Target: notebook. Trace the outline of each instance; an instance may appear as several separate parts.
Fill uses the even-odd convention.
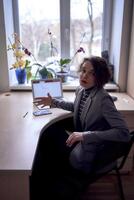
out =
[[[62,87],[61,79],[40,79],[36,80],[32,80],[32,88],[33,102],[35,98],[42,97],[47,97],[48,95],[48,93],[53,97],[61,99],[63,98],[63,94]],[[37,116],[46,114],[50,114],[51,113],[50,109],[46,108],[47,107],[42,108],[41,106],[36,106],[38,110],[34,111],[33,114]],[[46,110],[44,111],[39,111],[41,110]]]

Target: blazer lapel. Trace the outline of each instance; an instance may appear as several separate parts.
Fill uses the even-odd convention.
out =
[[[75,100],[74,113],[74,122],[76,127],[77,127],[78,115],[79,106],[81,98],[83,92],[83,88],[82,90],[81,88],[77,94],[77,96]]]
[[[97,90],[96,86],[92,91],[91,89],[91,93],[90,93],[88,98],[87,99],[84,107],[82,111],[80,119],[81,119],[82,127],[83,129],[85,124],[85,120],[87,113],[88,113],[90,108],[92,104],[92,100],[95,95],[97,91]]]

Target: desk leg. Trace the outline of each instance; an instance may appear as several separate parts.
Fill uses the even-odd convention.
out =
[[[0,199],[3,200],[12,200],[10,199],[17,200],[29,200],[29,176],[27,172],[19,171],[0,171]]]

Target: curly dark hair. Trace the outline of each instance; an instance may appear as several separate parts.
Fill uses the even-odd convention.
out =
[[[82,65],[86,62],[90,62],[92,65],[94,70],[94,74],[96,79],[96,86],[99,88],[103,87],[110,79],[111,75],[110,71],[108,67],[107,61],[103,58],[98,56],[91,56],[93,57],[86,58],[85,57],[83,61],[80,65],[79,71],[80,69],[81,71]]]

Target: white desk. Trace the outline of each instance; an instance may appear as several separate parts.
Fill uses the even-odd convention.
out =
[[[29,200],[29,176],[31,173],[32,166],[38,141],[41,130],[46,128],[51,124],[60,119],[63,119],[72,114],[70,112],[55,108],[51,109],[53,114],[37,117],[33,116],[32,96],[31,92],[10,92],[8,97],[5,92],[5,94],[0,94],[0,200]],[[114,103],[116,104],[118,110],[123,114],[130,126],[130,128],[134,128],[134,101],[129,97],[126,94],[114,93],[112,94],[118,96],[118,101]],[[63,94],[67,100],[73,100],[75,93],[67,92]],[[27,111],[28,113],[24,119],[23,117]]]

